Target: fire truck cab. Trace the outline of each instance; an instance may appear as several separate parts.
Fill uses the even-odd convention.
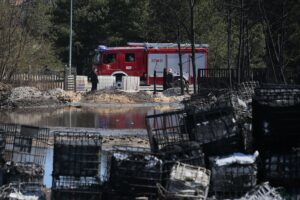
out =
[[[140,77],[141,84],[150,85],[154,84],[154,72],[155,70],[157,79],[155,80],[157,84],[163,84],[163,73],[164,69],[172,71],[174,80],[180,78],[179,61],[179,51],[176,44],[172,43],[128,43],[128,46],[124,47],[108,47],[101,45],[95,50],[94,65],[98,71],[98,75],[103,75],[116,76],[116,81],[119,82],[122,80],[122,76],[136,76]],[[186,83],[192,83],[193,75],[191,56],[191,47],[187,44],[182,44],[181,47],[182,67],[183,71],[183,78]],[[195,57],[196,69],[207,69],[207,45],[195,45]]]

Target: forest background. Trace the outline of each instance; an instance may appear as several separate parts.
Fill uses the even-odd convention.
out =
[[[300,0],[162,0],[73,0],[73,31],[72,64],[77,70],[77,74],[84,74],[92,65],[92,57],[95,49],[100,44],[110,46],[123,46],[130,42],[173,42],[190,43],[193,38],[196,44],[209,44],[209,68],[238,68],[242,70],[252,68],[267,68],[271,70],[274,80],[278,82],[286,81],[284,75],[287,70],[294,75],[295,81],[299,83],[300,63]],[[3,0],[0,5],[0,80],[17,72],[26,72],[37,71],[46,65],[53,70],[63,70],[68,63],[69,55],[70,9],[70,0]]]

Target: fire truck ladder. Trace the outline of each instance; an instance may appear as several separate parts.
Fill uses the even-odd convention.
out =
[[[153,48],[177,48],[178,46],[178,44],[176,43],[142,43],[128,42],[127,44],[130,46],[138,47]],[[207,44],[195,44],[195,48],[208,48],[209,45]],[[191,46],[191,44],[187,43],[182,43],[184,44],[180,44],[182,48],[190,48]]]

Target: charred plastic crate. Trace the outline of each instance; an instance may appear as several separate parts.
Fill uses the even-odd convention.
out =
[[[253,99],[253,128],[254,146],[261,151],[269,151],[278,152],[289,151],[293,147],[300,147],[300,139],[299,135],[300,131],[300,86],[266,85],[255,90],[255,96]]]
[[[278,153],[274,153],[273,151],[261,153],[261,169],[259,175],[261,181],[270,181],[271,185],[278,186],[282,186],[288,188],[296,187],[300,188],[300,149],[295,149],[288,152]]]
[[[19,125],[7,124],[5,127],[6,135],[5,154],[4,158],[6,163],[4,167],[7,172],[6,176],[8,182],[42,182],[43,177],[44,173],[44,167],[46,155],[48,147],[49,129],[31,126],[23,125]]]
[[[179,144],[177,144],[166,146],[160,150],[158,154],[159,158],[163,160],[163,186],[169,178],[170,173],[172,168],[177,162],[181,162],[181,163],[204,167],[205,165],[205,160],[204,153],[203,153],[201,145],[197,142],[193,141],[188,141],[190,142],[183,142]]]
[[[151,150],[153,152],[157,152],[164,147],[185,142],[190,140],[190,136],[187,130],[186,124],[185,113],[181,110],[179,111],[168,112],[164,113],[155,115],[150,115],[146,116],[146,124]]]
[[[6,127],[6,134],[5,157],[5,161],[12,161],[16,163],[33,163],[43,165],[45,162],[45,158],[47,147],[48,149],[49,130],[48,128],[34,127],[36,126],[18,125],[8,124]]]
[[[53,172],[53,176],[73,176],[78,177],[82,176],[87,177],[99,176],[100,168],[100,153],[102,145],[102,138],[99,133],[83,132],[56,132],[54,138],[54,151]]]
[[[257,183],[257,171],[256,158],[258,154],[256,153],[253,155],[247,155],[239,153],[236,153],[230,156],[221,158],[216,158],[212,160],[212,164],[211,193],[218,199],[229,199],[238,198],[244,195],[248,191],[252,189]]]
[[[170,178],[167,183],[166,187],[161,186],[163,185],[157,184],[159,193],[160,199],[180,200],[185,199],[190,199],[205,200],[208,194],[210,181],[210,171],[204,168],[177,162],[172,168],[171,175],[170,173]]]
[[[212,156],[216,156],[227,155],[234,152],[243,152],[245,148],[244,147],[244,137],[238,126],[236,122],[235,116],[231,107],[225,107],[221,109],[215,109],[197,114],[196,121],[197,119],[197,124],[193,131],[193,136],[194,140],[202,144],[203,150],[206,157]]]
[[[136,197],[142,196],[153,197],[157,196],[156,184],[161,183],[162,179],[162,161],[154,154],[150,152],[150,149],[138,147],[120,146],[114,146],[113,150],[110,173],[110,183],[114,191],[119,194],[123,194],[123,196],[129,196],[128,199],[133,199]]]
[[[189,126],[194,127],[195,127],[198,122],[198,114],[200,114],[200,119],[201,117],[201,113],[207,111],[218,109],[226,108],[228,107],[232,107],[232,100],[231,102],[232,95],[230,91],[226,90],[221,90],[213,91],[209,90],[211,91],[206,92],[203,94],[192,95],[191,98],[183,101],[184,105],[184,109],[187,114],[187,118],[189,122]]]
[[[54,139],[54,149],[52,181],[52,194],[51,196],[53,200],[64,199],[101,199],[102,189],[101,190],[100,171],[101,160],[100,155],[102,144],[102,138],[99,133],[95,132],[55,132]]]
[[[53,179],[53,180],[51,192],[51,199],[54,200],[61,200],[66,199],[66,200],[70,199],[75,200],[101,200],[102,195],[102,191],[99,178],[95,177],[74,177],[60,176]]]

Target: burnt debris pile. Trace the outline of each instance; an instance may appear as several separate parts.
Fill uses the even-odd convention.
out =
[[[65,132],[56,132],[54,136],[54,150],[53,161],[52,184],[52,189],[51,194],[53,200],[68,199],[98,199],[101,197],[102,193],[100,177],[100,162],[101,164],[100,156],[102,144],[102,138],[99,133]]]
[[[25,195],[34,191],[41,193],[39,199],[45,198],[42,194],[45,159],[48,147],[49,129],[31,126],[12,124],[0,124],[0,131],[2,137],[1,142],[1,185],[3,185],[0,192],[2,196],[0,197],[4,199],[15,195],[13,194]]]
[[[173,169],[177,162],[195,167],[202,167],[211,172],[210,182],[207,186],[209,189],[208,196],[217,199],[230,199],[234,198],[249,199],[269,198],[273,195],[278,199],[282,198],[272,186],[285,188],[285,193],[294,197],[300,194],[299,179],[299,153],[300,112],[299,108],[300,94],[299,86],[281,85],[260,85],[256,82],[248,82],[240,85],[239,89],[234,91],[226,90],[205,91],[199,95],[195,95],[184,101],[184,109],[176,111],[146,116],[146,122],[151,152],[161,159],[164,172],[162,182],[157,184],[159,195],[162,199],[183,198],[180,192],[172,190],[168,185],[172,179]],[[188,181],[182,181],[181,190],[189,190]],[[270,185],[262,183],[269,181]],[[193,199],[198,197],[189,197]]]
[[[260,85],[255,82],[242,83],[237,90],[207,90],[184,101],[184,109],[170,112],[148,115],[145,119],[150,146],[145,148],[128,146],[114,146],[108,151],[103,151],[101,134],[88,132],[54,132],[53,164],[51,196],[52,200],[59,199],[109,199],[113,200],[142,199],[182,200],[187,199],[233,199],[248,200],[271,199],[279,200],[284,199],[297,199],[300,195],[300,136],[300,86],[284,85]],[[45,150],[48,140],[48,129],[33,127],[6,124],[0,126],[0,139],[1,175],[5,174],[4,185],[0,189],[0,194],[19,192],[28,193],[19,185],[25,182],[28,186],[41,183],[41,178],[44,172]]]

